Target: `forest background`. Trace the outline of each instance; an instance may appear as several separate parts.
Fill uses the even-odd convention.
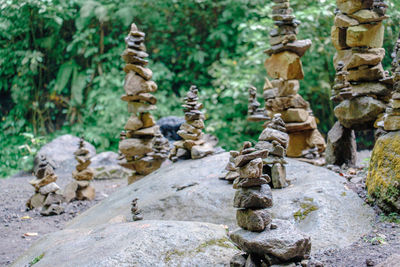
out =
[[[0,0],[0,177],[6,177],[20,170],[29,170],[32,166],[33,156],[39,147],[52,138],[66,133],[82,135],[100,151],[108,150],[117,151],[120,131],[129,115],[125,104],[119,99],[123,92],[123,61],[120,56],[125,46],[124,39],[133,21],[146,33],[146,44],[150,59],[149,67],[154,71],[154,79],[158,85],[158,109],[155,113],[157,118],[172,115],[183,116],[181,106],[182,97],[191,84],[196,84],[200,89],[200,99],[204,103],[206,118],[206,132],[216,135],[225,149],[237,149],[242,140],[255,140],[262,129],[262,124],[247,122],[247,89],[250,84],[257,86],[260,96],[266,72],[263,63],[267,56],[262,52],[270,46],[268,32],[274,27],[270,17],[272,1],[250,0],[113,0]],[[313,45],[302,59],[306,78],[301,83],[300,94],[309,102],[319,122],[318,127],[325,135],[334,123],[333,104],[329,99],[335,72],[332,61],[335,51],[330,40],[330,30],[334,19],[335,0],[292,0],[291,5],[301,23],[298,39],[312,39]],[[390,18],[385,21],[385,36],[384,47],[387,52],[383,62],[385,70],[390,70],[390,55],[399,31],[400,19],[400,0],[388,1]],[[359,133],[359,144],[362,148],[371,146],[373,141]]]

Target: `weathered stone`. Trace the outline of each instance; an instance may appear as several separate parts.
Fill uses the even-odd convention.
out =
[[[270,181],[270,177],[268,180],[264,177],[258,178],[260,179],[246,178],[242,178],[238,177],[240,178],[235,179],[233,184],[233,188],[235,189],[242,188],[248,188],[260,186],[266,184],[268,184]]]
[[[286,127],[287,133],[297,132],[302,131],[315,129],[317,128],[317,124],[314,116],[308,116],[307,120],[303,122],[298,122],[286,123]]]
[[[340,13],[335,16],[334,24],[336,27],[345,28],[352,26],[356,26],[359,25],[359,21],[348,16],[344,14]]]
[[[132,115],[128,120],[125,125],[124,129],[127,130],[134,131],[143,127],[143,124],[141,120],[136,115]]]
[[[385,77],[384,70],[381,63],[377,65],[372,67],[365,66],[368,68],[364,68],[354,69],[348,71],[349,73],[347,77],[348,81],[363,82],[367,82],[371,81],[371,82],[379,80]]]
[[[279,131],[275,129],[269,128],[265,128],[259,137],[259,141],[276,141],[280,143],[283,147],[287,147],[288,141],[289,141],[289,137],[287,133]]]
[[[64,213],[64,208],[62,206],[55,204],[53,204],[47,207],[43,207],[40,213],[41,215],[45,216],[58,215]]]
[[[54,174],[49,174],[45,175],[45,177],[41,179],[34,178],[33,180],[29,181],[30,184],[35,187],[36,190],[38,190],[42,187],[51,183],[55,182],[57,180],[57,176],[53,173]]]
[[[290,222],[282,220],[273,220],[273,223],[277,225],[277,229],[268,229],[260,233],[253,232],[241,229],[236,230],[230,233],[230,238],[243,250],[248,253],[253,253],[258,255],[273,256],[284,262],[289,261],[303,259],[305,255],[309,255],[311,248],[311,242],[310,237],[305,234],[298,231]]]
[[[75,181],[74,181],[70,183],[64,188],[63,195],[67,203],[76,198],[76,192],[78,188],[78,183]]]
[[[94,199],[95,197],[95,188],[92,186],[90,185],[82,189],[77,190],[76,197],[79,200],[90,200],[90,201]]]
[[[272,151],[274,146],[273,145],[271,142],[265,141],[261,141],[257,142],[254,148],[258,150],[265,150]]]
[[[235,166],[237,167],[241,167],[247,164],[251,161],[257,158],[264,158],[268,156],[268,150],[257,150],[257,151],[247,154],[237,156],[235,159]],[[266,141],[268,141],[267,139]]]
[[[140,156],[152,152],[152,141],[147,139],[128,138],[130,139],[128,139],[122,140],[119,144],[119,150],[124,154],[128,156]]]
[[[285,80],[300,80],[304,78],[304,75],[300,58],[296,53],[285,51],[277,54],[274,54],[269,58],[265,61],[265,67],[269,75],[273,78],[277,79],[281,78]]]
[[[45,198],[46,196],[39,193],[36,193],[30,198],[26,204],[26,206],[30,209],[34,209],[42,207],[44,204]]]
[[[346,44],[351,47],[362,47],[364,46],[372,48],[379,48],[383,46],[384,28],[381,22],[376,24],[363,24],[356,26],[349,27],[347,30],[346,40]]]
[[[148,112],[157,108],[155,107],[157,106],[146,103],[136,102],[128,102],[128,112],[131,113],[137,114],[138,113]]]
[[[202,132],[199,134],[189,133],[185,131],[181,130],[180,130],[177,132],[179,136],[183,138],[185,140],[198,140],[202,138],[203,134]]]
[[[381,21],[389,17],[385,16],[381,16],[377,13],[372,10],[364,9],[362,9],[350,15],[350,17],[351,17],[355,19],[359,22],[365,24],[363,23],[377,22]]]
[[[131,64],[126,64],[124,68],[124,71],[127,73],[131,72],[129,71],[133,71],[135,72],[139,75],[146,80],[151,80],[153,73],[150,68],[146,68],[142,66]]]
[[[273,188],[278,189],[287,187],[288,185],[286,177],[286,167],[279,163],[277,163],[273,165],[271,173],[271,177]]]
[[[281,43],[276,45],[272,45],[270,49],[264,51],[264,53],[266,53],[270,55],[279,53],[285,51],[287,51],[295,53],[300,57],[302,57],[305,53],[311,46],[312,44],[311,40],[307,39],[305,40],[297,40],[293,42],[290,42],[286,44]]]
[[[143,124],[144,129],[145,128],[150,127],[155,125],[155,120],[153,116],[149,113],[142,113],[140,118]]]
[[[271,110],[277,112],[279,112],[290,108],[294,108],[309,109],[309,103],[303,99],[300,95],[296,94],[298,95],[287,97],[281,97],[273,99],[270,99],[266,101],[266,107]]]
[[[356,157],[357,153],[356,146],[356,142],[354,130],[346,128],[341,125],[339,121],[337,121],[329,132],[327,139],[326,161],[328,165],[329,164],[341,166],[342,164],[346,164],[353,167],[356,163]]]
[[[135,136],[145,136],[152,137],[156,135],[159,131],[159,126],[157,125],[155,125],[150,127],[144,128],[142,128],[133,132],[132,135]]]
[[[207,143],[200,145],[196,145],[192,147],[191,152],[191,158],[194,159],[199,159],[211,154],[214,153],[214,148],[211,144]]]
[[[255,179],[259,178],[262,174],[263,163],[261,158],[257,158],[252,160],[244,166],[242,166],[239,170],[240,177],[243,178]]]
[[[338,51],[349,48],[347,44],[346,43],[346,30],[345,28],[341,28],[334,26],[332,26],[331,31],[331,37],[332,43],[336,49]]]
[[[373,123],[376,120],[377,116],[385,110],[386,106],[384,103],[371,97],[359,97],[354,99],[342,101],[339,105],[335,107],[334,111],[335,115],[343,126],[347,128],[362,128],[369,127],[368,125]]]
[[[230,267],[245,267],[247,256],[247,254],[243,253],[238,253],[234,255],[230,261]]]
[[[271,81],[272,86],[278,88],[277,95],[278,96],[292,96],[297,94],[299,90],[300,86],[299,81],[297,80],[289,80],[277,79]]]
[[[140,76],[135,73],[136,72],[130,71],[125,77],[125,79],[124,88],[127,95],[135,95],[141,93],[145,93],[154,92],[157,90],[157,86],[155,82],[151,81],[147,81]]]
[[[72,174],[75,179],[79,181],[80,180],[92,180],[94,175],[94,170],[92,168],[88,168],[80,172],[74,171]]]
[[[248,208],[253,209],[268,208],[272,207],[273,202],[271,189],[270,189],[269,185],[265,184],[259,187],[249,188],[244,188],[240,189],[235,192],[234,203],[234,208]]]
[[[151,157],[144,157],[134,161],[132,163],[136,172],[141,175],[147,175],[160,168],[163,161],[164,160],[156,160]]]
[[[386,116],[384,119],[384,129],[387,131],[395,131],[400,130],[400,116]]]
[[[121,100],[128,102],[137,101],[135,102],[140,101],[145,102],[153,105],[157,103],[157,100],[154,95],[153,95],[149,93],[139,93],[135,95],[125,95],[121,96]]]
[[[365,9],[373,7],[372,6],[373,0],[336,0],[337,6],[342,13],[348,14],[352,14],[362,9]]]
[[[254,210],[250,209],[238,209],[236,213],[236,217],[238,226],[243,228],[244,229],[255,232],[260,232],[264,230],[271,222],[272,220],[271,215],[268,209],[258,209]]]
[[[393,254],[384,261],[374,266],[377,267],[382,267],[397,266],[400,261],[400,254],[396,253],[394,254]]]
[[[369,65],[374,66],[379,64],[383,59],[385,55],[385,49],[383,48],[371,48],[373,49],[369,49],[366,53],[352,53],[349,61],[346,65],[347,69],[357,68],[358,67],[364,65]]]
[[[51,193],[47,195],[44,204],[44,206],[47,206],[55,204],[55,205],[59,205],[65,201],[65,199],[63,195],[62,195],[60,191],[59,192]]]
[[[281,114],[282,118],[286,123],[297,122],[305,122],[309,117],[309,111],[308,111],[304,109],[295,108],[291,108],[284,111],[278,112]]]
[[[43,195],[47,195],[47,194],[55,192],[59,190],[61,188],[54,182],[51,183],[44,186],[39,189],[39,193]]]
[[[399,188],[400,180],[400,131],[396,131],[394,132],[390,132],[382,136],[377,140],[373,150],[370,162],[368,175],[366,181],[366,187],[367,185],[369,195],[377,198],[377,204],[386,211],[391,212],[391,211],[400,212],[400,192]]]
[[[352,85],[351,89],[353,93],[360,96],[365,95],[371,95],[371,94],[379,96],[386,96],[390,94],[390,90],[385,84],[376,82],[365,82],[367,83],[363,83]]]

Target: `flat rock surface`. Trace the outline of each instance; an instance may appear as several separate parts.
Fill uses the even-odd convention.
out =
[[[227,266],[232,256],[238,251],[227,238],[226,231],[222,226],[208,223],[172,221],[141,221],[128,223],[117,223],[100,226],[93,229],[67,229],[50,234],[40,240],[20,257],[12,266],[25,266],[38,256],[44,255],[34,266],[57,266],[61,267],[74,266],[118,266],[122,267],[127,266]]]
[[[145,220],[165,220],[200,221],[228,225],[230,229],[236,228],[233,200],[235,191],[229,183],[217,178],[223,171],[229,158],[229,153],[223,153],[197,160],[181,161],[162,168],[125,188],[122,188],[97,205],[91,208],[71,221],[67,227],[68,229],[89,228],[94,228],[119,216],[123,216],[130,219],[130,203],[133,198],[138,198],[138,205]],[[273,190],[274,204],[273,211],[275,218],[288,219],[295,223],[298,228],[311,236],[313,251],[329,248],[342,248],[349,245],[372,229],[371,225],[374,219],[374,211],[369,207],[352,191],[346,187],[344,178],[327,169],[300,162],[289,158],[287,168],[288,178],[293,181],[292,185],[284,189]]]

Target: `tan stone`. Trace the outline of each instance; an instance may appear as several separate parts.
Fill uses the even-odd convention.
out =
[[[131,113],[137,114],[138,113],[147,112],[156,109],[156,107],[155,105],[151,105],[146,103],[136,102],[129,102],[128,105],[128,112]]]
[[[34,209],[42,207],[44,205],[45,199],[46,196],[39,193],[36,193],[30,198],[26,204],[26,206],[30,209]]]
[[[384,120],[384,129],[387,131],[395,131],[400,130],[400,116],[386,116]]]
[[[160,168],[160,167],[163,162],[163,160],[161,159],[157,160],[151,157],[147,157],[147,156],[133,162],[134,167],[137,174],[143,175],[147,175]]]
[[[297,95],[290,97],[281,97],[273,99],[270,99],[266,101],[266,108],[273,111],[282,111],[290,108],[294,108],[309,109],[309,105],[307,101],[304,100],[301,96],[297,94]]]
[[[385,77],[384,72],[384,68],[383,70],[382,64],[375,65],[377,66],[363,68],[361,67],[357,69],[348,70],[349,73],[347,77],[348,81],[366,82],[379,80]]]
[[[73,171],[72,175],[74,178],[75,179],[79,181],[82,180],[92,180],[94,176],[94,170],[90,168],[88,168],[80,172],[74,171]]]
[[[151,139],[147,139],[129,138],[130,139],[125,139],[119,142],[119,150],[125,155],[130,157],[137,156],[141,156],[146,154],[152,152],[152,143]]]
[[[295,132],[289,134],[289,142],[286,153],[288,157],[292,157],[297,158],[295,157],[300,157],[303,155],[303,151],[309,150],[310,149],[314,147],[309,144],[311,142],[307,141],[310,139],[313,133],[313,130],[309,131]]]
[[[252,160],[244,166],[239,168],[239,173],[241,178],[256,179],[261,177],[262,173],[263,164],[261,158],[257,158]]]
[[[400,100],[392,99],[390,102],[391,107],[394,109],[400,109]]]
[[[67,203],[76,198],[76,192],[78,188],[78,184],[77,181],[73,181],[66,186],[63,191],[63,195]]]
[[[199,134],[195,134],[189,133],[185,131],[181,130],[180,130],[176,133],[184,139],[187,140],[198,140],[202,138],[203,134],[204,133]]]
[[[359,25],[359,21],[348,16],[344,14],[340,13],[335,16],[334,24],[336,27],[347,28],[347,27]]]
[[[76,198],[79,200],[90,200],[90,201],[94,199],[95,197],[95,190],[93,186],[88,186],[82,189],[78,189],[77,192]]]
[[[129,185],[143,178],[144,177],[146,176],[144,175],[136,174],[132,174],[134,175],[129,176],[127,181],[128,185]]]
[[[143,124],[143,127],[148,128],[146,127],[150,127],[154,125],[155,125],[155,120],[153,116],[149,113],[142,113],[140,118]]]
[[[51,174],[45,174],[45,176],[41,179],[39,179],[35,178],[28,182],[32,185],[33,186],[34,186],[36,190],[39,190],[41,186],[42,187],[46,185],[56,181],[57,180],[57,176],[53,173],[49,173]]]
[[[300,87],[299,81],[297,80],[288,80],[284,81],[283,79],[277,79],[272,81],[272,86],[279,89],[277,91],[277,96],[290,96],[295,95],[297,94]]]
[[[357,95],[367,95],[371,94],[381,96],[390,94],[390,90],[385,84],[376,82],[365,82],[367,83],[362,83],[354,85],[352,85],[352,92],[356,94]]]
[[[273,78],[277,79],[281,78],[285,80],[300,80],[304,78],[304,75],[300,58],[296,53],[285,51],[280,53],[274,54],[269,58],[265,62],[265,67],[269,75]]]
[[[143,123],[140,119],[140,118],[134,115],[132,115],[128,120],[125,125],[124,129],[130,131],[134,131],[143,127]]]
[[[138,93],[140,94],[132,95],[125,95],[121,96],[121,100],[124,101],[128,102],[135,101],[142,101],[146,102],[150,104],[156,104],[157,102],[157,100],[154,95],[153,95],[149,93]]]
[[[317,124],[314,116],[309,116],[307,120],[304,122],[286,123],[286,127],[287,133],[290,133],[295,132],[308,130],[315,129],[317,128]]]
[[[381,22],[376,24],[363,24],[356,26],[349,27],[347,30],[346,40],[346,44],[351,47],[362,47],[364,46],[374,48],[379,48],[383,46],[384,28]]]
[[[332,26],[331,31],[331,37],[332,43],[336,49],[336,50],[340,50],[347,49],[348,47],[348,45],[346,43],[346,30],[345,28],[341,28],[334,26]]]
[[[159,132],[159,126],[157,125],[155,125],[150,127],[144,128],[142,128],[138,130],[133,132],[132,135],[135,136],[153,136],[157,133]]]
[[[180,126],[180,129],[190,133],[196,134],[200,134],[202,131],[201,129],[194,127],[186,122],[184,123]]]
[[[322,135],[318,130],[319,129],[314,129],[311,134],[311,135],[307,140],[308,145],[312,147],[317,147],[319,152],[321,153],[325,151],[326,147],[326,144],[325,139]]]
[[[371,10],[365,9],[361,10],[360,10],[350,15],[350,17],[354,18],[355,19],[359,22],[361,23],[365,23],[376,22],[381,21],[389,17],[385,16],[381,16],[375,12]]]
[[[367,53],[352,53],[351,57],[349,61],[346,65],[347,69],[351,69],[356,68],[363,65],[372,65],[374,66],[380,64],[383,59],[385,55],[385,49],[383,48],[376,48],[372,49],[369,49]]]
[[[352,14],[356,12],[361,9],[370,8],[372,7],[372,4],[373,0],[336,0],[336,2],[337,6],[342,13],[348,14]]]
[[[281,114],[282,118],[286,123],[297,122],[303,122],[307,120],[309,116],[309,112],[307,110],[303,109],[294,108],[290,108],[290,109],[284,111],[278,112]]]
[[[205,143],[205,140],[203,139],[199,139],[201,140],[185,140],[182,147],[188,150],[191,150],[193,146],[197,146],[201,145]]]
[[[205,127],[204,122],[203,120],[199,119],[200,120],[188,121],[187,122],[187,123],[194,127],[198,128],[199,129],[203,129]]]
[[[201,145],[196,145],[192,147],[191,152],[191,158],[194,159],[199,159],[211,154],[213,154],[214,150],[213,146],[212,145],[208,143],[205,143]]]
[[[130,71],[125,77],[124,88],[127,95],[135,95],[141,93],[155,92],[157,90],[157,86],[155,82],[153,81],[147,81],[140,76],[135,73],[136,72]]]
[[[138,65],[130,64],[126,64],[124,68],[124,71],[127,73],[131,72],[129,71],[133,71],[135,72],[139,75],[146,80],[151,80],[153,74],[151,69],[143,67]]]

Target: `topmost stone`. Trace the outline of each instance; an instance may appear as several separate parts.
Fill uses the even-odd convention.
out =
[[[373,2],[373,0],[337,0],[337,6],[342,13],[348,14],[352,14],[362,9],[368,9],[372,8]]]

